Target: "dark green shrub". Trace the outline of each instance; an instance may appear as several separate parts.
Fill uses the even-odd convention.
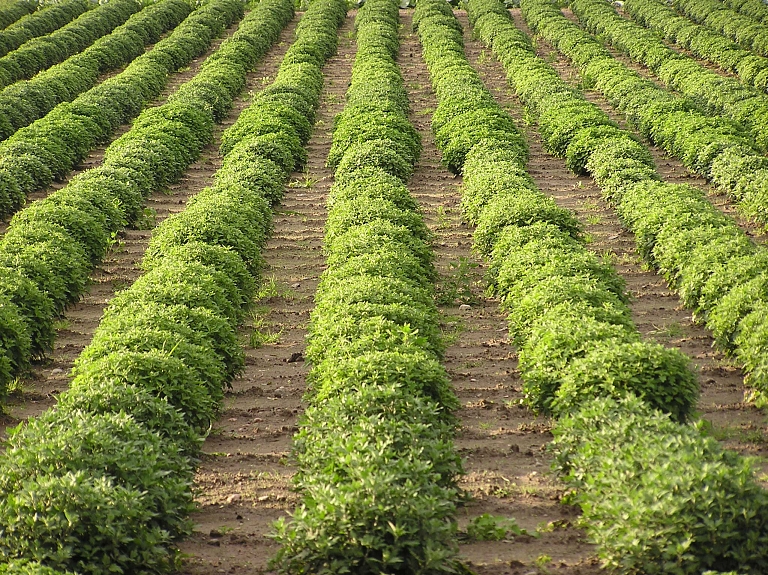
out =
[[[186,458],[196,458],[199,454],[203,439],[186,423],[183,415],[164,398],[154,395],[147,390],[128,384],[116,381],[99,381],[89,382],[81,378],[77,384],[58,397],[56,409],[66,415],[74,411],[86,412],[93,414],[114,414],[125,413],[129,415],[139,424],[175,445]]]
[[[585,401],[597,397],[611,397],[619,399],[629,392],[643,400],[651,407],[669,414],[674,421],[685,422],[691,418],[699,393],[698,382],[690,367],[690,360],[678,350],[666,348],[658,344],[643,342],[619,342],[607,340],[595,344],[583,357],[575,358],[563,372],[561,385],[556,392],[552,407],[554,412],[561,415],[578,409]]]
[[[187,517],[193,508],[192,495],[188,488],[193,476],[192,467],[175,446],[162,440],[159,435],[147,430],[125,414],[95,414],[78,411],[63,412],[52,410],[10,431],[1,467],[0,489],[4,493],[14,493],[24,489],[27,483],[35,478],[56,475],[60,476],[81,471],[111,479],[117,485],[144,492],[143,502],[157,515],[146,527],[157,525],[175,537],[191,532],[191,525]]]
[[[709,569],[759,573],[765,568],[766,560],[763,550],[768,539],[767,513],[768,495],[756,482],[751,464],[732,452],[724,451],[715,439],[703,437],[698,427],[675,424],[665,415],[653,410],[642,400],[632,397],[623,400],[601,399],[585,404],[581,410],[561,420],[554,430],[555,468],[569,485],[578,489],[574,502],[581,505],[590,539],[600,546],[600,556],[607,568],[658,575],[674,570],[684,575],[693,575]]]
[[[555,204],[554,200],[536,191],[526,189],[497,195],[489,201],[480,215],[474,237],[474,249],[484,256],[490,255],[497,239],[506,226],[521,226],[533,224],[537,222],[548,222],[556,225],[565,233],[578,239],[581,229],[580,223],[570,211]]]
[[[222,358],[226,367],[228,381],[241,373],[244,366],[243,350],[237,339],[236,332],[226,319],[202,307],[192,308],[181,305],[167,305],[155,302],[137,301],[122,302],[113,300],[105,311],[94,338],[101,333],[118,333],[138,328],[167,331],[177,333],[196,345],[212,348],[216,356]]]
[[[402,209],[392,201],[385,199],[364,197],[345,202],[335,201],[329,212],[325,227],[326,231],[326,241],[331,244],[336,237],[355,227],[377,220],[385,220],[408,229],[414,238],[429,242],[431,238],[431,233],[418,211]]]
[[[519,368],[521,372],[526,403],[533,408],[548,413],[552,411],[552,402],[572,361],[590,352],[595,346],[603,344],[614,345],[639,341],[639,335],[632,325],[610,323],[587,316],[581,316],[563,309],[545,313],[532,325],[528,338],[519,351]]]
[[[511,290],[505,297],[503,307],[511,311],[508,318],[511,332],[515,341],[523,344],[530,336],[530,330],[544,314],[558,308],[561,313],[570,308],[598,321],[632,327],[629,310],[625,303],[598,282],[592,279],[580,277],[570,278],[557,276],[540,281],[538,285],[519,294]]]
[[[373,251],[406,250],[420,261],[423,268],[431,274],[435,274],[433,265],[434,255],[428,244],[422,240],[415,238],[407,228],[395,224],[387,220],[374,220],[365,224],[353,227],[344,233],[335,236],[332,242],[326,243],[325,250],[328,254],[327,265],[331,268],[342,264],[350,259]]]
[[[85,575],[112,575],[118,568],[122,573],[135,572],[165,572],[173,566],[170,534],[152,523],[155,515],[145,495],[137,489],[116,485],[109,478],[79,471],[60,475],[41,475],[25,483],[19,491],[0,500],[0,549],[6,559],[26,559],[41,562],[58,571],[70,570]]]
[[[88,387],[99,384],[111,385],[116,384],[132,385],[165,399],[183,414],[186,422],[200,435],[206,434],[215,418],[219,407],[209,393],[206,385],[201,381],[197,372],[182,361],[160,350],[148,352],[125,351],[115,352],[78,367],[77,374],[72,383],[73,390],[79,386]]]
[[[18,309],[18,313],[26,325],[27,336],[21,335],[21,347],[13,355],[23,359],[26,355],[24,341],[29,338],[29,352],[34,357],[40,358],[52,350],[55,331],[53,327],[54,309],[52,301],[39,289],[33,281],[19,274],[16,270],[7,268],[0,268],[0,298],[7,301],[3,305],[4,309],[9,302]],[[17,332],[14,336],[15,314],[8,308],[4,313],[9,317],[1,323],[5,329],[9,329],[9,337],[16,337],[23,332]],[[10,345],[10,340],[2,346]]]

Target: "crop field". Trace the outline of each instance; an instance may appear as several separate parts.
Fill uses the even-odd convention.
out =
[[[0,0],[0,575],[214,574],[509,575],[764,575],[768,570],[768,7],[760,0],[575,0],[467,1],[315,0],[104,1]]]

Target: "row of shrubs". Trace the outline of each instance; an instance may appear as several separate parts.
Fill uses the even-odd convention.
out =
[[[324,247],[328,267],[321,277],[311,318],[305,356],[312,366],[308,377],[307,408],[293,442],[298,468],[294,483],[303,498],[289,521],[277,522],[277,540],[282,546],[272,565],[281,573],[457,573],[462,569],[456,558],[455,517],[461,461],[452,443],[456,423],[451,411],[458,405],[440,361],[443,351],[433,287],[435,276],[429,231],[405,184],[420,153],[420,138],[408,120],[408,99],[396,59],[398,51],[398,3],[394,0],[366,0],[355,19],[357,50],[344,111],[336,117],[328,165],[335,167],[335,182],[329,195]]]
[[[694,414],[698,386],[685,357],[679,352],[639,341],[627,309],[623,286],[612,269],[583,249],[573,217],[542,199],[536,208],[524,211],[517,206],[532,204],[533,186],[525,177],[521,160],[502,145],[479,140],[464,167],[466,205],[476,206],[475,197],[490,197],[487,207],[476,217],[476,248],[490,256],[490,274],[495,290],[510,313],[510,328],[519,352],[519,365],[528,397],[553,397],[550,403],[527,400],[537,409],[550,410],[559,418],[554,428],[555,469],[574,491],[568,500],[581,506],[586,527],[606,566],[621,573],[699,574],[706,570],[761,574],[768,564],[768,493],[758,485],[750,462],[722,449],[714,439],[706,437],[700,425],[685,424]],[[475,32],[503,63],[510,83],[535,118],[547,146],[557,148],[573,168],[592,174],[636,234],[641,252],[667,264],[679,255],[688,260],[694,253],[678,254],[683,238],[700,235],[693,227],[705,217],[713,224],[733,225],[690,188],[661,184],[647,149],[562,81],[552,67],[537,57],[529,38],[517,29],[499,0],[469,0],[469,16]],[[494,157],[509,163],[495,173],[512,175],[502,184],[484,174],[493,170]],[[495,242],[478,241],[497,229]],[[649,233],[659,234],[658,243],[650,240]],[[494,201],[510,207],[493,209]],[[512,223],[502,229],[497,221]]]
[[[1,9],[0,10],[0,30],[7,28],[9,26],[23,17],[33,13],[39,8],[39,3],[35,0],[17,0],[8,4]]]
[[[201,443],[220,407],[224,389],[245,364],[235,331],[252,298],[259,268],[253,266],[252,244],[261,245],[269,225],[269,207],[260,188],[228,182],[205,190],[189,202],[185,211],[164,221],[155,232],[142,264],[147,273],[110,301],[93,340],[76,362],[69,391],[61,395],[55,408],[11,431],[0,465],[0,553],[9,563],[1,573],[50,575],[71,571],[84,574],[165,573],[179,566],[174,541],[192,531],[188,515],[194,507],[191,485]],[[231,71],[234,62],[250,68],[262,53],[264,42],[274,41],[294,12],[291,0],[262,0],[205,68]],[[197,108],[211,121],[205,100],[189,95],[151,115],[141,115],[139,123],[180,130],[183,111]]]
[[[768,6],[761,0],[724,0],[724,4],[728,7],[740,13],[751,17],[765,24],[768,23]]]
[[[73,21],[51,34],[30,40],[17,49],[0,58],[0,89],[20,80],[30,78],[39,72],[59,63],[89,47],[98,39],[110,33],[118,26],[126,22],[130,16],[141,9],[141,4],[134,0],[113,0],[94,9],[86,12]]]
[[[31,39],[49,34],[64,26],[88,10],[95,9],[99,4],[86,0],[66,0],[62,2],[45,6],[23,17],[0,32],[0,57],[18,48]]]
[[[692,58],[669,48],[657,34],[619,15],[612,6],[601,0],[573,0],[569,6],[589,31],[607,41],[639,63],[649,67],[669,87],[690,98],[707,113],[724,115],[744,125],[760,150],[768,150],[768,95],[763,91],[745,86],[735,78],[727,77],[707,68]],[[768,59],[765,59],[766,71],[768,79]]]
[[[698,319],[706,323],[721,348],[735,355],[747,373],[746,381],[754,387],[758,405],[768,400],[768,295],[762,287],[766,283],[765,266],[768,251],[752,242],[733,220],[716,209],[699,190],[686,186],[677,186],[661,183],[648,150],[625,132],[617,128],[604,113],[558,79],[554,71],[542,64],[538,66],[537,74],[546,74],[548,90],[553,85],[567,102],[544,107],[541,102],[541,87],[527,80],[533,76],[524,66],[518,92],[529,107],[540,116],[539,122],[549,149],[557,155],[565,156],[568,166],[575,171],[590,173],[602,188],[604,196],[614,203],[624,223],[635,233],[640,255],[663,275],[670,286],[678,292],[685,305],[693,309]],[[531,22],[537,22],[539,15],[551,22],[564,16],[547,2],[536,0],[524,0],[523,9]],[[749,172],[754,182],[760,182],[760,170],[737,159],[738,154],[730,148],[718,156],[717,163],[724,165],[732,160],[731,170]],[[705,154],[719,149],[698,141],[700,153]],[[669,130],[673,130],[672,118],[677,117],[685,122],[688,112],[671,113]],[[514,62],[505,59],[506,66],[512,67]],[[617,76],[621,77],[622,68],[616,68]]]
[[[189,3],[184,0],[161,0],[136,13],[124,24],[80,53],[28,80],[15,83],[0,92],[0,140],[6,139],[19,129],[30,124],[48,113],[58,104],[70,101],[96,84],[101,74],[115,70],[129,63],[144,53],[146,45],[157,42],[162,34],[177,27],[190,13],[192,9]]]
[[[768,159],[762,154],[753,137],[732,120],[697,110],[695,103],[664,90],[615,59],[602,44],[564,16],[555,4],[534,1],[522,3],[523,14],[530,26],[539,34],[550,41],[578,67],[586,82],[600,90],[642,133],[673,156],[677,157],[690,169],[717,184],[738,202],[740,211],[745,215],[768,225]],[[565,148],[551,149],[555,154],[562,154]]]
[[[705,26],[696,23],[678,13],[671,5],[653,0],[629,0],[623,6],[624,12],[640,23],[663,35],[668,41],[676,43],[691,51],[695,55],[711,62],[723,69],[736,74],[742,82],[763,91],[768,90],[768,58],[758,55],[727,38],[721,34]],[[761,0],[756,1],[765,7]]]
[[[207,50],[214,38],[218,36],[236,19],[242,16],[243,7],[234,2],[209,3],[194,11],[166,38],[156,44],[153,49],[135,59],[123,72],[100,83],[71,101],[59,104],[46,115],[44,110],[51,109],[46,101],[49,96],[44,90],[25,94],[24,106],[14,112],[24,115],[25,108],[42,117],[18,131],[0,145],[0,216],[12,214],[23,206],[27,194],[47,188],[55,180],[64,178],[89,152],[97,143],[105,140],[121,125],[136,117],[148,102],[159,95],[167,83],[169,73],[184,67]],[[11,109],[5,108],[6,115],[11,115]]]
[[[679,12],[698,23],[703,24],[733,40],[743,46],[762,56],[768,56],[768,27],[758,19],[740,13],[727,7],[715,0],[674,0],[673,5]]]
[[[146,197],[177,179],[212,138],[214,120],[223,101],[229,101],[242,86],[246,72],[265,53],[293,13],[270,2],[253,11],[232,37],[221,45],[215,54],[204,62],[198,75],[181,88],[167,104],[144,111],[136,120],[131,130],[108,147],[101,165],[72,179],[67,186],[15,215],[0,245],[0,265],[3,269],[3,294],[9,305],[1,307],[16,327],[3,334],[2,347],[13,360],[1,379],[4,388],[10,378],[24,371],[30,358],[43,355],[53,346],[53,322],[68,304],[77,301],[85,289],[90,271],[106,252],[116,232],[139,216]],[[243,5],[239,0],[214,0],[204,9],[211,15],[211,25],[220,32],[242,15]],[[222,74],[228,78],[226,83],[216,82]]]

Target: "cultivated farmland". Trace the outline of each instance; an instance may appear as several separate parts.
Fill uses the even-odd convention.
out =
[[[758,574],[768,572],[768,266],[764,244],[768,209],[767,8],[758,0],[628,0],[620,7],[601,0],[524,0],[512,7],[495,0],[421,0],[405,9],[393,0],[314,0],[297,6],[290,0],[133,3],[116,0],[100,5],[74,0],[42,7],[19,0],[0,9],[0,315],[0,574],[212,573],[515,574]]]

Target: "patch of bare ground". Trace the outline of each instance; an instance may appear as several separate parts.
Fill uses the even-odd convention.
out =
[[[702,417],[712,423],[712,432],[725,446],[747,455],[759,457],[759,468],[764,475],[768,469],[768,422],[765,413],[743,402],[743,374],[714,348],[711,333],[702,326],[695,323],[691,313],[669,289],[663,279],[644,265],[636,252],[634,235],[622,227],[614,211],[602,198],[598,188],[590,177],[573,175],[566,167],[563,160],[554,158],[545,151],[536,128],[524,122],[521,104],[507,84],[503,66],[475,41],[469,39],[466,43],[468,56],[496,98],[509,111],[525,134],[530,148],[529,172],[541,189],[578,216],[591,240],[589,248],[610,258],[626,282],[634,320],[643,337],[680,350],[691,358],[701,384],[701,396],[698,407]],[[666,156],[658,148],[650,147],[660,171],[666,181],[686,183],[705,188],[706,184],[688,173],[677,161]],[[539,38],[537,49],[539,56],[551,62],[563,79],[575,85],[578,73],[552,48]],[[605,99],[593,92],[586,92],[587,98],[609,114],[615,121],[620,121]],[[518,9],[512,10],[515,23],[529,35]],[[467,19],[461,14],[462,25],[467,26]]]
[[[326,214],[325,201],[332,182],[332,171],[324,166],[332,141],[333,119],[343,108],[355,50],[352,34],[354,13],[350,13],[340,29],[337,55],[329,60],[324,70],[325,83],[312,136],[308,143],[308,160],[305,171],[293,173],[281,204],[275,207],[273,233],[266,247],[263,295],[256,307],[251,324],[242,334],[246,343],[246,371],[225,398],[225,410],[204,444],[205,455],[196,478],[198,510],[193,516],[196,527],[193,536],[181,544],[181,549],[187,556],[181,571],[186,575],[221,573],[243,574],[264,572],[278,547],[268,536],[273,521],[288,514],[298,502],[298,496],[290,489],[294,467],[289,455],[298,417],[303,410],[302,400],[308,368],[303,360],[306,330],[318,280],[325,267],[322,244]]]
[[[246,91],[237,99],[225,123],[215,126],[214,141],[204,149],[197,161],[188,168],[181,179],[166,190],[152,194],[145,203],[145,216],[136,229],[126,229],[119,234],[115,245],[91,276],[88,291],[78,303],[70,307],[58,323],[54,350],[47,359],[34,365],[31,374],[21,384],[21,389],[9,397],[7,407],[9,421],[0,424],[0,439],[6,426],[40,413],[55,404],[56,396],[67,388],[70,380],[69,373],[74,361],[91,339],[107,304],[116,292],[127,287],[141,274],[140,263],[151,236],[153,228],[168,216],[183,210],[187,200],[212,183],[212,176],[220,166],[218,151],[221,134],[250,102],[249,90],[259,89],[263,77],[274,74],[296,26],[294,21],[283,32],[279,42],[249,76]],[[162,97],[152,104],[159,105],[182,84],[194,77],[203,61],[228,37],[237,29],[236,25],[227,30],[226,35],[217,41],[206,54],[195,60],[188,69],[175,75],[169,83]],[[93,163],[89,168],[99,164],[102,158],[94,155],[102,152],[94,152],[91,157]]]
[[[548,474],[551,457],[543,450],[551,438],[549,421],[520,406],[522,396],[515,351],[507,340],[507,323],[496,301],[483,296],[484,263],[471,250],[473,229],[461,221],[460,200],[461,177],[455,177],[443,166],[430,129],[430,120],[437,103],[416,35],[411,34],[411,14],[402,14],[403,29],[399,59],[412,107],[411,120],[422,136],[423,152],[408,187],[422,209],[426,222],[435,235],[436,265],[441,276],[438,293],[444,333],[449,344],[444,361],[462,406],[457,414],[462,424],[455,443],[463,458],[466,472],[461,485],[472,498],[459,509],[459,527],[463,531],[470,520],[486,513],[515,518],[519,526],[530,531],[543,528],[539,538],[521,536],[505,541],[461,541],[461,556],[478,573],[492,575],[538,572],[537,562],[554,573],[584,574],[597,572],[592,559],[593,547],[586,543],[583,532],[572,525],[577,516],[575,509],[559,504],[564,487]]]

